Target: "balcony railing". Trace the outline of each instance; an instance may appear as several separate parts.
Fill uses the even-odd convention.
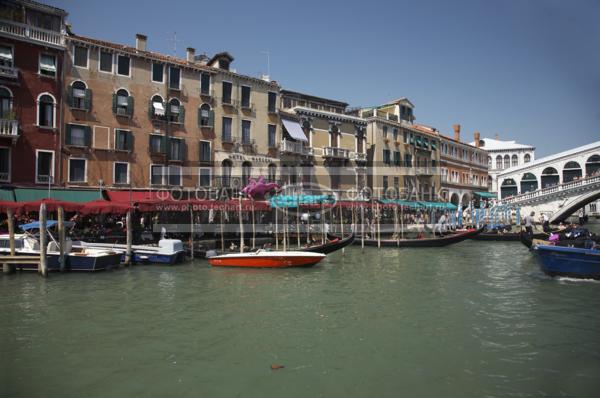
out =
[[[18,72],[19,72],[18,68],[14,67],[0,65],[0,77],[2,77],[12,79],[17,79],[18,77]]]
[[[541,200],[549,196],[560,196],[576,190],[585,190],[600,187],[600,176],[595,176],[591,177],[588,177],[557,185],[545,188],[539,189],[535,191],[524,193],[508,198],[503,198],[501,202],[508,203],[517,203],[535,200]]]
[[[33,41],[59,47],[65,47],[65,40],[64,35],[59,32],[44,29],[28,25],[6,20],[2,20],[0,23],[0,32],[13,36],[27,38]]]
[[[352,153],[352,157],[355,161],[362,162],[363,162],[367,160],[367,155],[364,153],[358,152],[354,152]]]
[[[290,153],[308,156],[308,155],[312,155],[312,148],[305,146],[305,144],[301,142],[296,142],[284,139],[282,140],[280,150],[285,153]]]
[[[17,120],[12,120],[0,119],[0,136],[5,137],[9,136],[7,137],[17,138],[18,136],[18,129],[19,125]]]
[[[343,159],[349,159],[350,157],[350,151],[347,149],[335,147],[324,147],[323,150],[323,156],[325,157]]]

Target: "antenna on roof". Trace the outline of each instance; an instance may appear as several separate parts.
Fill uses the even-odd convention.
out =
[[[262,54],[266,54],[267,62],[267,73],[266,75],[262,75],[262,79],[268,81],[270,80],[270,52],[266,50],[265,51],[261,51]]]
[[[169,41],[173,43],[173,54],[176,58],[177,54],[177,44],[178,42],[182,42],[182,40],[177,39],[177,35],[176,31],[173,31],[172,37],[167,39],[167,41]],[[166,34],[171,34],[169,33],[168,33]]]

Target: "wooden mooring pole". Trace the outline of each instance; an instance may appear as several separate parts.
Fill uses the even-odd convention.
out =
[[[61,207],[59,207],[57,212],[58,220],[58,224],[59,246],[59,259],[60,271],[64,273],[66,265],[65,260],[65,245],[66,239],[64,221],[64,209]]]
[[[189,209],[190,211],[190,254],[192,261],[194,258],[194,232],[195,227],[194,226],[194,215],[192,206],[191,204]]]
[[[126,246],[125,265],[127,266],[131,265],[132,259],[132,247],[133,233],[132,229],[131,210],[129,210],[126,215]]]
[[[38,272],[42,274],[42,276],[46,277],[48,272],[47,265],[47,241],[46,218],[46,204],[42,203],[40,206],[39,217],[40,228],[39,229],[40,237],[39,241],[40,247],[40,261],[38,269]]]
[[[14,217],[12,209],[7,209],[7,220],[9,236],[10,256],[13,257],[15,256],[14,223]],[[8,274],[14,272],[14,265],[7,263],[3,263],[3,272]]]

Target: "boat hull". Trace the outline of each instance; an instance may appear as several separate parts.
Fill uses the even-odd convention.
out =
[[[556,246],[534,245],[533,250],[542,271],[546,274],[552,276],[564,276],[577,278],[594,279],[600,279],[600,250],[596,250]]]
[[[339,239],[338,241],[325,243],[324,245],[319,245],[300,249],[300,251],[307,252],[327,254],[337,251],[343,248],[352,244],[355,240],[355,235],[353,234],[343,239]]]
[[[364,240],[365,246],[378,247],[376,246],[387,247],[412,247],[416,248],[429,247],[442,247],[461,242],[474,236],[481,233],[482,229],[477,230],[472,230],[454,234],[440,238],[411,239],[399,240],[380,240],[380,243],[375,239]],[[357,239],[354,243],[357,244],[361,244],[361,240]]]
[[[506,233],[502,234],[494,233],[488,233],[484,232],[469,238],[474,240],[489,241],[521,241],[522,232],[514,233]],[[546,239],[549,235],[545,233],[536,233],[532,235],[532,239]]]
[[[217,267],[236,267],[259,268],[279,268],[302,267],[312,267],[326,257],[325,254],[296,252],[293,256],[285,252],[279,254],[272,252],[266,252],[264,253],[253,253],[234,255],[230,254],[226,255],[211,257],[208,260],[211,265]]]
[[[104,254],[99,256],[69,255],[67,259],[67,263],[69,271],[82,271],[91,272],[108,270],[119,266],[121,261],[121,253],[115,253],[113,254]]]

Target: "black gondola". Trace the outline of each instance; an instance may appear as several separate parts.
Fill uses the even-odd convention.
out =
[[[411,239],[391,240],[381,240],[380,243],[381,247],[441,247],[456,243],[458,243],[470,238],[482,232],[483,231],[483,227],[477,230],[475,229],[456,233],[438,238]],[[378,241],[375,239],[364,240],[364,241],[365,246],[378,246]],[[355,244],[361,244],[361,240],[355,240]]]
[[[355,234],[353,233],[347,237],[342,239],[328,235],[328,238],[333,237],[334,241],[331,241],[321,245],[317,245],[299,249],[299,251],[312,252],[317,253],[328,254],[334,252],[352,244],[355,239]]]
[[[488,241],[522,241],[522,233],[520,232],[496,233],[498,232],[483,232],[479,234],[472,237],[471,239],[475,240]],[[532,235],[532,239],[546,239],[548,236],[548,234],[542,232],[540,233],[536,233]]]

